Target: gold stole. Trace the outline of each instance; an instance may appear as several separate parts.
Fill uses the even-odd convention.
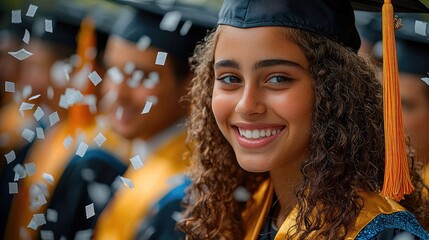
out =
[[[53,193],[60,178],[69,162],[74,155],[79,144],[77,137],[79,133],[86,134],[85,143],[91,146],[92,139],[98,134],[95,123],[82,128],[74,134],[70,130],[70,121],[66,119],[63,124],[59,125],[48,132],[45,140],[37,140],[31,148],[24,163],[35,163],[36,167],[36,171],[33,176],[27,176],[18,182],[19,192],[14,196],[10,210],[5,235],[5,239],[20,239],[20,228],[23,228],[28,233],[29,239],[38,239],[38,230],[34,230],[27,227],[31,220],[34,214],[45,213],[50,202],[50,198],[46,197],[47,203],[35,209],[30,209],[30,195],[29,193],[31,186],[37,183],[45,183],[49,196]],[[119,139],[117,135],[104,129],[99,131],[107,138],[106,142],[102,145],[102,149],[118,149],[126,147],[125,142]],[[43,178],[43,173],[47,173],[52,175],[54,179],[54,183],[52,185],[46,182]],[[69,133],[73,138],[73,144],[66,148],[64,147],[63,143]]]
[[[245,240],[258,240],[261,229],[262,229],[270,209],[273,195],[273,187],[269,180],[262,183],[258,191],[255,193],[253,198],[254,202],[243,214],[244,224],[246,233],[245,236]],[[350,228],[345,239],[350,240],[355,238],[363,228],[371,222],[374,218],[380,214],[387,214],[405,210],[403,207],[393,200],[384,197],[378,194],[369,192],[361,192],[360,195],[364,200],[365,203],[363,208],[359,214],[354,226]],[[295,225],[295,221],[297,214],[297,208],[295,207],[288,216],[281,226],[275,238],[277,240],[285,240],[289,229],[290,229]]]
[[[158,149],[144,161],[144,166],[136,170],[131,165],[127,170],[124,177],[129,178],[133,181],[135,189],[128,189],[124,188],[118,191],[105,209],[101,214],[96,224],[94,239],[100,239],[104,240],[113,239],[121,239],[119,240],[133,239],[139,229],[139,222],[148,212],[151,206],[165,194],[172,187],[168,180],[170,177],[183,172],[188,165],[187,161],[183,160],[183,154],[187,149],[185,144],[186,134],[182,132]]]

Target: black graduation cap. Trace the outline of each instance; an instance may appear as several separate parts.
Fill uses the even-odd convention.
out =
[[[360,46],[360,38],[355,26],[354,9],[361,10],[380,11],[383,1],[355,0],[351,2],[347,0],[270,0],[225,0],[219,15],[219,23],[241,28],[264,26],[280,26],[298,28],[319,34],[338,42],[357,51]],[[429,12],[428,8],[417,0],[408,0],[400,1],[392,1],[396,11],[423,12]]]
[[[218,11],[221,3],[203,5],[200,0],[193,4],[192,1],[176,1],[173,3],[165,4],[166,1],[146,0],[118,0],[117,2],[134,7],[134,11],[124,11],[120,18],[115,25],[113,29],[113,34],[117,35],[129,41],[137,43],[144,36],[149,37],[151,45],[163,50],[179,59],[187,62],[188,57],[192,55],[194,49],[197,42],[203,39],[206,35],[208,30],[213,28],[216,24]],[[169,27],[163,29],[160,23],[164,20],[170,16],[172,29],[168,29]]]

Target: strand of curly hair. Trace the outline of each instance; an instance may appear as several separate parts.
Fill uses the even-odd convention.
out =
[[[301,48],[309,63],[311,75],[314,79],[315,100],[309,158],[301,163],[301,171],[304,178],[303,183],[296,191],[298,206],[298,215],[294,232],[290,232],[288,238],[297,239],[309,239],[310,235],[316,239],[343,239],[349,229],[354,223],[363,205],[362,199],[358,196],[358,191],[380,191],[384,169],[384,145],[381,84],[376,78],[372,67],[362,58],[355,53],[326,38],[300,30],[285,28],[285,36]],[[233,191],[240,186],[246,187],[250,194],[254,194],[262,181],[268,178],[268,173],[260,174],[246,172],[238,165],[231,147],[218,128],[211,110],[211,104],[214,76],[213,70],[214,52],[217,36],[223,30],[221,25],[206,38],[204,42],[198,45],[191,61],[196,76],[192,81],[192,87],[189,93],[191,104],[191,112],[188,125],[188,140],[192,147],[192,182],[187,195],[187,206],[184,219],[177,227],[187,234],[187,239],[242,239],[244,235],[242,214],[247,204],[233,199]]]

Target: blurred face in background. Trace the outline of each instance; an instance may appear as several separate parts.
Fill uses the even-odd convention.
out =
[[[186,116],[187,110],[180,102],[181,97],[186,93],[187,80],[182,79],[180,82],[175,75],[172,61],[168,56],[164,65],[155,65],[157,54],[160,50],[153,47],[149,47],[143,51],[139,50],[135,44],[116,36],[112,36],[109,40],[105,53],[105,64],[108,69],[115,68],[119,71],[123,78],[120,82],[116,81],[108,71],[105,76],[102,93],[105,98],[110,95],[112,99],[108,100],[105,109],[109,117],[109,121],[114,130],[125,137],[131,139],[136,137],[147,140],[169,127],[180,119]],[[152,101],[153,105],[148,113],[141,114],[147,101]]]
[[[405,132],[410,138],[412,147],[417,151],[417,156],[426,160],[429,160],[429,86],[421,79],[422,77],[414,74],[400,73],[400,90],[402,101],[403,117]]]

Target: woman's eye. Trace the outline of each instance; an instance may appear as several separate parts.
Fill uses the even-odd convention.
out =
[[[289,78],[284,76],[273,76],[269,78],[267,82],[270,83],[278,85],[287,83],[291,81],[292,79]]]
[[[217,80],[227,84],[232,84],[239,83],[240,81],[240,79],[234,76],[230,76],[231,75],[227,76],[222,76],[218,78],[217,79]]]

